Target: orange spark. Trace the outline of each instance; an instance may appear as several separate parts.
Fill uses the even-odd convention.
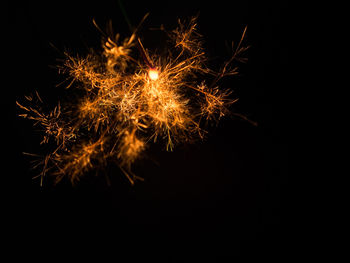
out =
[[[202,43],[202,37],[197,31],[196,18],[191,18],[188,24],[180,22],[178,28],[168,33],[173,46],[167,47],[167,55],[155,54],[146,49],[135,32],[128,38],[120,41],[120,35],[110,36],[102,41],[102,50],[83,58],[66,54],[66,61],[60,68],[61,72],[66,73],[71,80],[68,87],[73,94],[75,89],[79,89],[82,94],[79,98],[65,103],[63,108],[59,103],[50,113],[43,113],[39,106],[42,102],[41,97],[26,97],[31,106],[24,106],[17,102],[20,109],[25,112],[19,116],[30,119],[42,128],[44,134],[42,142],[46,144],[52,139],[57,146],[43,157],[41,177],[45,176],[50,172],[59,180],[66,177],[75,182],[88,171],[111,162],[116,162],[132,184],[138,177],[132,173],[132,164],[142,157],[150,143],[159,141],[168,150],[172,150],[178,144],[187,142],[199,137],[203,138],[204,131],[203,120],[218,120],[229,112],[227,107],[237,100],[229,97],[231,92],[218,86],[219,80],[225,76],[237,74],[237,67],[230,66],[235,60],[244,61],[241,55],[247,48],[241,46],[246,31],[245,29],[239,44],[233,50],[233,55],[218,72],[208,68],[206,64],[207,59]],[[132,57],[135,47],[140,52],[140,57]]]

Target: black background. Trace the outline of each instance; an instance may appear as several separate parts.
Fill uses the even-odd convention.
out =
[[[110,167],[106,172],[112,184],[107,185],[105,176],[89,175],[73,187],[66,181],[54,186],[49,180],[40,188],[39,181],[30,179],[37,173],[31,170],[30,159],[21,152],[39,152],[40,136],[34,132],[31,122],[15,117],[20,111],[14,106],[15,151],[14,182],[9,188],[12,193],[10,199],[16,200],[14,223],[18,231],[16,236],[35,256],[46,251],[53,258],[67,251],[78,251],[79,256],[93,254],[110,255],[117,260],[126,254],[131,262],[137,257],[165,262],[199,262],[205,260],[212,262],[228,262],[224,259],[275,259],[280,260],[293,257],[298,249],[294,239],[290,208],[292,193],[289,188],[288,167],[288,143],[286,124],[288,119],[287,36],[287,2],[281,1],[124,1],[124,6],[131,23],[135,26],[146,13],[151,12],[141,31],[144,44],[149,49],[161,49],[164,40],[157,31],[148,30],[162,25],[169,29],[176,27],[178,18],[186,18],[199,14],[199,31],[203,36],[208,53],[213,59],[211,66],[219,68],[221,59],[230,55],[225,43],[239,40],[244,27],[248,26],[246,43],[252,46],[247,53],[248,63],[242,66],[240,76],[223,80],[222,86],[232,88],[239,102],[233,106],[233,111],[243,114],[258,123],[257,127],[239,119],[225,118],[216,126],[208,127],[210,134],[206,140],[192,145],[180,146],[172,152],[153,150],[135,169],[137,174],[145,178],[145,182],[139,182],[132,187],[116,167]],[[13,64],[12,71],[17,78],[12,88],[15,94],[15,100],[23,101],[23,97],[37,90],[45,102],[50,106],[63,99],[65,92],[54,86],[63,79],[54,67],[62,56],[61,51],[68,50],[75,54],[85,55],[90,47],[100,48],[100,35],[92,23],[93,17],[103,29],[106,22],[111,19],[115,30],[126,38],[130,32],[117,1],[48,1],[44,3],[24,3],[12,6],[13,16],[9,18],[12,43]]]

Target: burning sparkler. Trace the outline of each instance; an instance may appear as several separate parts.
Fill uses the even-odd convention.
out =
[[[59,104],[50,113],[43,113],[39,106],[42,100],[37,92],[36,96],[26,97],[31,107],[17,102],[17,105],[25,112],[19,115],[32,120],[43,129],[44,134],[42,144],[54,142],[55,147],[37,164],[42,166],[41,178],[50,173],[55,176],[57,182],[67,176],[73,184],[88,171],[96,167],[105,166],[109,161],[116,162],[132,184],[138,177],[132,173],[132,164],[142,156],[152,141],[164,143],[166,150],[171,151],[176,144],[192,141],[196,138],[204,138],[203,121],[218,120],[228,112],[228,106],[237,100],[229,98],[231,92],[218,87],[218,81],[225,76],[238,74],[238,67],[232,67],[232,61],[243,60],[242,55],[247,48],[241,45],[247,29],[244,29],[240,42],[233,49],[233,55],[218,73],[206,67],[206,58],[202,43],[202,36],[197,32],[197,18],[193,18],[187,23],[179,22],[179,26],[174,30],[167,33],[173,46],[167,48],[167,55],[163,56],[152,54],[144,48],[136,29],[129,38],[120,41],[120,34],[103,38],[101,54],[91,54],[84,58],[66,54],[66,60],[59,70],[67,75],[70,80],[69,90],[79,89],[84,93],[81,98],[67,102],[63,105]],[[132,51],[135,47],[139,52],[139,56],[132,56]],[[208,84],[205,76],[211,76],[212,82]],[[101,31],[95,22],[96,27]]]

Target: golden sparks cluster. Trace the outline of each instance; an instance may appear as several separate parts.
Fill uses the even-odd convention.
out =
[[[202,43],[202,37],[197,31],[197,21],[194,17],[186,23],[180,22],[175,30],[165,32],[170,40],[163,55],[153,53],[145,49],[136,30],[129,37],[121,41],[119,34],[108,37],[104,35],[102,43],[102,51],[92,53],[84,58],[66,54],[66,60],[59,68],[67,77],[69,91],[79,93],[79,98],[57,105],[50,113],[44,113],[39,105],[43,102],[38,93],[34,96],[27,96],[27,104],[16,102],[23,112],[19,115],[32,120],[43,129],[43,139],[41,143],[53,146],[52,150],[40,159],[36,166],[41,166],[40,179],[49,174],[54,176],[57,182],[66,177],[74,183],[90,170],[106,166],[110,162],[115,162],[131,183],[140,178],[132,172],[132,164],[143,155],[152,142],[163,143],[166,150],[171,151],[176,144],[190,142],[197,138],[203,139],[206,133],[202,125],[208,121],[217,121],[228,112],[228,106],[237,100],[229,98],[230,92],[219,87],[217,82],[225,76],[238,74],[237,67],[232,66],[234,60],[243,61],[242,54],[248,47],[242,47],[245,29],[238,44],[232,47],[233,55],[217,72],[207,67],[207,60]]]

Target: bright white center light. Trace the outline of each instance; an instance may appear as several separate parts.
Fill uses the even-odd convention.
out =
[[[150,69],[148,73],[149,74],[149,78],[152,80],[157,80],[159,75],[157,70],[154,69]]]

